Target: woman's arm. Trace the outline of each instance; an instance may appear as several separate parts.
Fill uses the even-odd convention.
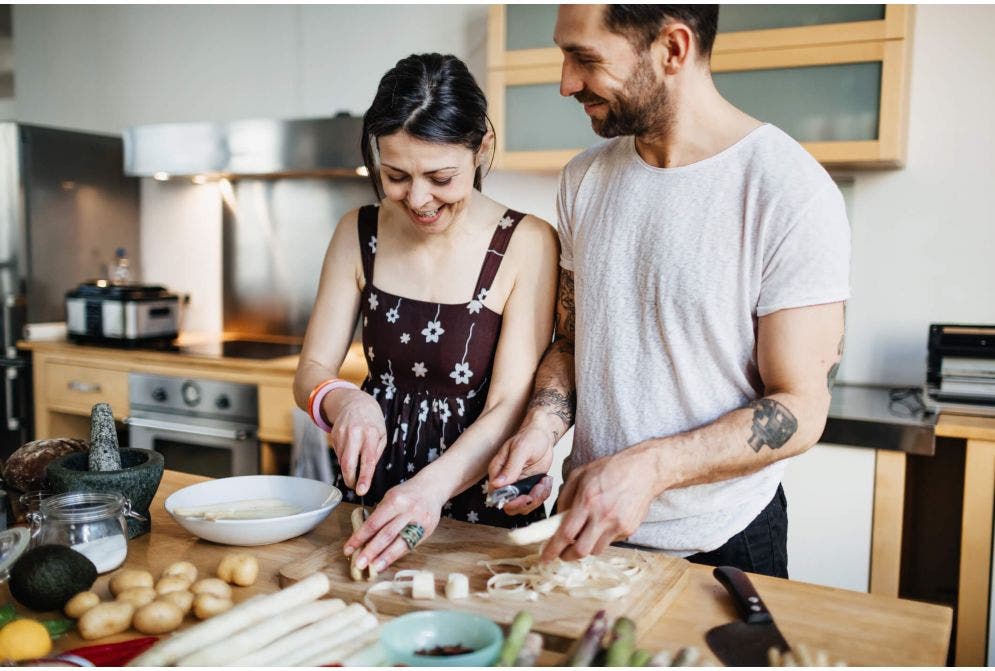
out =
[[[409,522],[421,524],[428,536],[436,528],[443,503],[477,482],[486,474],[488,462],[521,420],[531,389],[536,367],[551,339],[554,302],[557,284],[558,241],[554,229],[544,221],[530,216],[523,219],[509,246],[504,262],[514,262],[515,274],[514,284],[503,311],[503,321],[486,402],[482,413],[441,456],[403,484],[391,489],[360,530],[347,541],[344,552],[351,554],[358,548],[363,548],[355,561],[357,566],[364,567],[371,562],[380,562],[380,571],[408,551],[396,534]]]
[[[362,269],[357,230],[357,210],[345,214],[339,222],[328,246],[322,267],[317,295],[306,332],[293,387],[295,402],[306,411],[310,392],[320,383],[337,375],[351,341],[358,315]]]

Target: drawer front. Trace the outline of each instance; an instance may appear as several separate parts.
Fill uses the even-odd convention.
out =
[[[93,405],[99,402],[110,403],[115,419],[123,419],[129,412],[127,372],[56,363],[48,363],[46,367],[45,375],[46,393],[49,406],[60,411],[89,415]]]
[[[292,411],[295,406],[292,389],[289,384],[285,386],[260,385],[258,389],[259,415],[259,438],[264,441],[292,444],[293,438]]]

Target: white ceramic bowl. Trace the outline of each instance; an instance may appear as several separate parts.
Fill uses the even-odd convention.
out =
[[[342,499],[342,492],[335,487],[317,480],[284,476],[260,475],[222,478],[191,485],[175,492],[165,500],[165,509],[186,531],[206,540],[228,545],[253,546],[277,543],[306,533],[322,522]],[[247,500],[252,498],[270,498],[281,499],[302,509],[300,513],[274,518],[251,520],[221,520],[211,521],[175,515],[175,509]]]

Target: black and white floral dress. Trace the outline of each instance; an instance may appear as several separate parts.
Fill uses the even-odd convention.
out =
[[[368,505],[378,503],[389,489],[409,478],[446,451],[483,411],[503,317],[483,305],[515,229],[524,215],[508,209],[497,224],[470,302],[463,304],[438,304],[405,298],[382,291],[372,283],[376,256],[379,207],[371,205],[359,209],[358,228],[365,283],[360,306],[364,349],[369,371],[362,389],[373,396],[382,409],[386,421],[387,444],[376,469],[370,490],[363,498]],[[523,526],[545,516],[542,506],[529,515],[510,516],[498,509],[485,507],[481,481],[447,502],[442,515],[465,521],[505,527]],[[336,481],[349,501],[359,501],[355,493],[344,486],[338,464],[332,455]]]

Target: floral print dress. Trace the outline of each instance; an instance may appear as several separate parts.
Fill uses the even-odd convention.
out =
[[[360,305],[364,349],[369,371],[362,388],[378,402],[386,419],[387,443],[364,501],[368,504],[378,503],[390,488],[405,481],[444,453],[483,411],[503,317],[483,305],[515,229],[525,215],[510,210],[498,221],[470,302],[462,304],[439,304],[405,298],[382,291],[373,284],[376,255],[379,206],[373,205],[360,208],[358,222],[359,239],[365,282]],[[498,509],[484,507],[483,480],[448,501],[442,515],[464,521],[507,527],[523,526],[546,516],[542,507],[528,515],[511,516]],[[344,486],[338,462],[332,455],[336,484],[350,501],[359,501],[355,493]]]

